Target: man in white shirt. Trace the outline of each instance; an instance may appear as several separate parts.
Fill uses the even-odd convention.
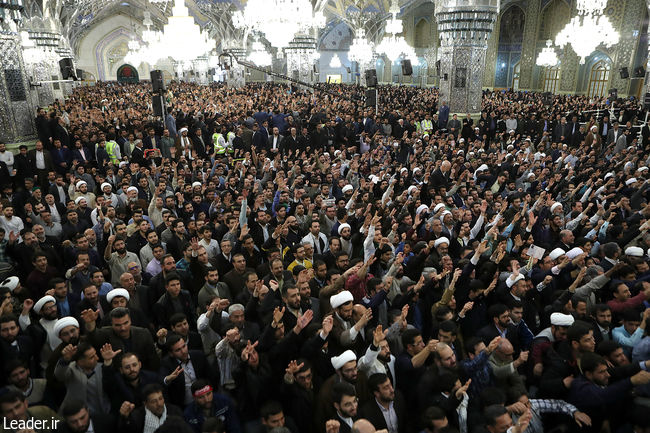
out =
[[[201,234],[202,238],[199,242],[199,245],[204,247],[208,255],[208,260],[214,260],[221,252],[218,242],[212,238],[212,231],[209,227],[205,226],[201,229]]]
[[[4,228],[6,233],[9,235],[13,232],[14,235],[18,236],[18,240],[21,241],[20,232],[24,229],[24,225],[22,220],[20,217],[14,216],[14,211],[12,206],[6,206],[3,211],[4,215],[0,216],[0,225]]]
[[[6,150],[6,146],[4,142],[0,142],[0,161],[4,162],[7,166],[10,176],[14,177],[15,173],[13,168],[14,162],[14,157],[12,152]]]

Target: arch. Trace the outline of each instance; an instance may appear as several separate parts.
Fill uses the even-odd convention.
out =
[[[431,23],[425,18],[420,18],[417,22],[415,26],[414,48],[428,48],[431,44]]]
[[[523,40],[524,29],[526,17],[523,9],[517,5],[512,5],[502,13],[500,22],[499,37],[499,45],[506,44],[510,45],[513,44],[521,44]]]
[[[595,63],[590,70],[589,83],[587,91],[587,95],[590,97],[600,97],[606,94],[609,81],[611,77],[611,62],[606,59],[602,59]]]
[[[571,17],[571,7],[563,0],[552,0],[542,9],[540,21],[538,40],[543,41],[550,39],[554,40],[556,35],[560,32],[569,21]]]

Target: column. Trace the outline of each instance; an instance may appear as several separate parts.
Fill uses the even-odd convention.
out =
[[[1,32],[0,37],[0,82],[0,140],[9,143],[26,140],[33,137],[35,130],[34,118],[35,114],[35,105],[33,99],[33,94],[30,90],[30,82],[22,56],[21,47],[21,40],[18,34],[11,32]]]
[[[482,85],[488,44],[488,40],[494,28],[499,9],[499,0],[444,0],[436,4],[436,16],[441,43],[440,52],[441,69],[440,92],[440,101],[446,101],[452,113],[477,113],[481,110]]]

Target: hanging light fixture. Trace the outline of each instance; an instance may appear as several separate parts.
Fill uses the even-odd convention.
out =
[[[369,43],[365,36],[365,31],[362,27],[356,30],[356,34],[350,47],[348,54],[348,58],[352,61],[359,63],[361,65],[369,64],[373,58],[373,47],[371,43]]]
[[[166,54],[181,65],[191,64],[194,59],[204,55],[213,48],[213,41],[210,41],[206,32],[202,32],[199,26],[194,22],[194,18],[189,15],[188,9],[185,5],[183,0],[175,0],[175,4],[172,10],[172,16],[168,18],[168,23],[164,25],[163,33],[160,40],[160,46]]]
[[[310,0],[248,0],[243,10],[233,13],[232,20],[236,28],[244,28],[261,32],[274,48],[286,48],[298,32],[314,27],[322,27],[325,23],[325,17],[322,12],[315,12]]]
[[[342,64],[338,55],[338,54],[335,53],[331,59],[329,65],[332,68],[341,68]]]
[[[377,52],[385,54],[391,62],[395,62],[401,56],[410,60],[413,65],[417,65],[419,61],[414,49],[407,43],[403,36],[398,36],[403,30],[402,20],[397,18],[400,9],[397,0],[392,0],[389,11],[393,17],[386,22],[385,33],[388,33],[377,47]]]
[[[262,67],[268,66],[272,64],[272,57],[270,53],[266,50],[264,46],[259,40],[254,40],[252,47],[252,52],[248,55],[248,60],[252,62],[256,65]]]
[[[547,67],[551,67],[556,66],[558,62],[558,58],[554,48],[552,46],[553,43],[552,40],[546,40],[546,47],[542,49],[537,58],[536,63],[538,66]]]
[[[607,4],[607,0],[577,0],[577,15],[556,35],[555,44],[561,47],[570,44],[575,53],[580,57],[580,64],[584,64],[587,57],[601,44],[610,47],[618,42],[620,38],[619,34],[613,27],[611,22],[604,14],[604,10]]]

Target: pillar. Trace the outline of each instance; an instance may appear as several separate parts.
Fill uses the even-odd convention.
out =
[[[34,119],[35,115],[35,105],[33,99],[33,93],[30,89],[30,80],[26,70],[21,51],[21,39],[17,33],[3,31],[0,35],[0,80],[0,140],[10,143],[27,140],[34,137],[35,129]]]
[[[313,66],[315,63],[314,58],[317,42],[313,37],[304,35],[297,35],[285,50],[287,61],[287,74],[290,78],[304,82],[312,85],[316,80],[316,75]]]
[[[441,71],[440,90],[440,101],[447,101],[452,113],[477,113],[481,110],[482,87],[489,38],[494,28],[499,9],[499,0],[444,0],[436,4],[436,17],[438,24],[438,31],[441,43],[440,50]]]

